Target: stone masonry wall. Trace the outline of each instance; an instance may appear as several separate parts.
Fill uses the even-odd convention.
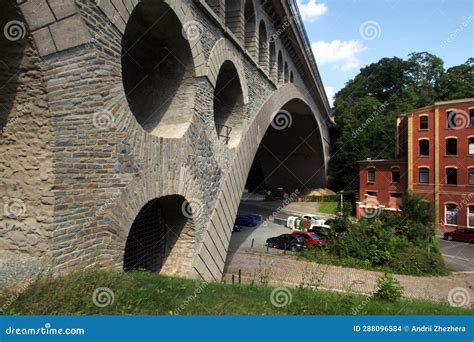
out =
[[[167,274],[186,276],[199,276],[206,279],[219,279],[222,273],[233,223],[247,174],[259,143],[272,119],[272,115],[293,98],[301,98],[311,109],[325,137],[328,132],[321,114],[311,98],[307,98],[302,82],[281,41],[275,40],[276,52],[281,51],[291,70],[295,70],[295,84],[282,84],[278,90],[266,71],[257,66],[257,60],[243,50],[243,40],[212,55],[213,49],[220,40],[229,38],[227,30],[215,23],[217,16],[205,12],[206,1],[166,1],[183,26],[198,23],[201,30],[197,39],[188,38],[194,66],[194,95],[186,105],[191,111],[189,127],[179,139],[152,135],[142,128],[130,110],[122,82],[121,41],[129,17],[138,1],[101,0],[99,8],[94,1],[76,0],[73,9],[70,0],[48,0],[48,7],[40,7],[41,11],[53,11],[53,18],[39,25],[30,10],[32,0],[26,0],[20,6],[41,58],[35,57],[34,50],[25,49],[23,56],[37,59],[42,69],[35,74],[36,64],[30,64],[27,73],[40,110],[34,122],[42,127],[24,136],[32,139],[36,133],[42,137],[36,144],[41,153],[31,172],[39,173],[41,183],[32,185],[28,189],[42,187],[30,208],[43,210],[40,214],[33,211],[36,226],[42,227],[43,218],[54,225],[40,236],[52,244],[44,250],[51,253],[54,270],[64,272],[98,266],[122,269],[125,244],[130,228],[141,208],[151,200],[169,195],[180,195],[191,203],[199,203],[201,207],[191,219],[193,232],[188,231],[178,238],[189,240],[184,245],[191,246],[192,255],[175,253],[163,270]],[[216,74],[224,60],[234,60],[245,93],[241,143],[234,149],[219,142],[214,125],[213,100]],[[256,1],[256,23],[265,20],[269,36],[275,32],[262,8]],[[10,155],[3,171],[9,173],[15,157]],[[57,37],[54,30],[59,25],[64,25],[63,36]],[[68,17],[57,16],[58,8],[67,9]],[[12,236],[7,237],[6,245],[16,249]],[[35,178],[23,174],[18,179],[28,182]],[[25,158],[36,158],[29,150]],[[30,254],[41,253],[33,249]],[[23,165],[20,171],[29,170]],[[24,86],[26,79],[19,83]],[[64,44],[58,44],[60,38]]]

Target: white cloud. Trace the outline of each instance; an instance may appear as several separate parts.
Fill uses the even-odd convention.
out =
[[[317,3],[317,0],[311,0],[305,1],[305,3],[304,4],[302,0],[297,0],[298,7],[303,20],[311,22],[314,21],[327,12],[328,8],[325,4],[321,3]]]
[[[343,71],[347,71],[359,67],[360,65],[359,55],[367,49],[361,41],[353,40],[345,41],[337,40],[333,40],[329,42],[321,41],[313,42],[311,45],[314,55],[318,64],[330,64]]]
[[[333,106],[334,99],[335,93],[334,87],[330,86],[325,86],[325,91],[328,98],[328,100],[331,106]]]

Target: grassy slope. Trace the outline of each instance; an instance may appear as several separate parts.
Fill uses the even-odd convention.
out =
[[[244,286],[213,283],[203,286],[201,282],[190,280],[166,277],[155,274],[140,272],[123,273],[94,271],[78,273],[63,277],[38,281],[21,294],[3,314],[34,314],[38,315],[53,314],[96,314],[163,315],[176,314],[176,310],[188,299],[195,295],[180,313],[184,315],[351,315],[359,304],[362,309],[356,310],[357,314],[442,315],[460,314],[474,315],[474,310],[459,309],[450,307],[446,304],[436,304],[424,301],[404,300],[394,303],[377,300],[361,295],[346,295],[333,292],[291,289],[293,300],[290,304],[282,308],[274,307],[269,300],[273,288],[261,286]],[[101,308],[94,305],[92,299],[93,291],[99,287],[108,287],[114,291],[114,304]],[[0,307],[12,297],[12,293],[1,293],[0,298]],[[200,286],[201,292],[196,291]]]
[[[322,213],[331,214],[335,214],[338,206],[338,202],[320,202],[319,205],[318,211]]]

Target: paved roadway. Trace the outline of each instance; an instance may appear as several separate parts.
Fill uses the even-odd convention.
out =
[[[230,251],[243,251],[266,252],[273,254],[279,254],[284,253],[280,250],[271,249],[267,251],[265,245],[265,240],[270,237],[292,232],[289,229],[281,225],[273,223],[273,216],[278,218],[285,219],[290,215],[301,215],[307,213],[317,213],[311,208],[314,208],[314,203],[295,202],[283,208],[280,201],[271,201],[273,202],[248,200],[249,201],[242,201],[239,207],[239,214],[258,214],[263,216],[263,223],[259,223],[258,227],[243,227],[242,232],[233,233],[230,243]],[[459,272],[474,272],[474,244],[439,239],[439,247],[441,252],[448,267],[453,270]],[[328,218],[332,215],[323,214],[319,214],[325,218]]]

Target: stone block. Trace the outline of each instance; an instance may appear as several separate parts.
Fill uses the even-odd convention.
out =
[[[91,36],[89,31],[87,27],[78,14],[73,16],[57,22],[50,27],[53,38],[58,51],[60,51],[87,43],[91,40]]]
[[[44,28],[38,30],[32,33],[33,38],[36,46],[40,55],[41,56],[45,56],[56,52],[56,47],[55,47],[51,33],[48,27],[44,27]]]
[[[50,6],[54,13],[54,14],[58,20],[60,20],[64,18],[72,15],[76,13],[77,12],[77,8],[74,2],[74,0],[48,0]]]
[[[32,31],[55,22],[55,18],[48,5],[46,0],[30,0],[19,6],[27,23],[29,27]]]

